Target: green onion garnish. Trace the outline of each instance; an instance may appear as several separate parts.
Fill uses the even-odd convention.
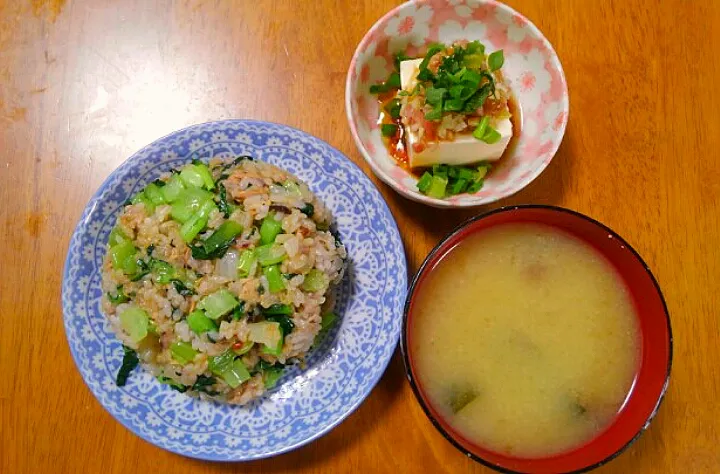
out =
[[[428,196],[433,197],[438,199],[442,199],[445,195],[446,188],[448,183],[448,179],[444,177],[435,175],[432,179],[431,185],[427,193]]]
[[[503,66],[504,62],[504,55],[503,50],[499,50],[490,54],[488,58],[488,66],[491,71],[495,71],[499,69]]]
[[[501,138],[501,134],[491,127],[489,125],[482,138],[482,141],[488,144],[493,144],[498,142]]]
[[[399,99],[395,98],[390,101],[385,105],[384,110],[394,119],[400,118],[401,103]]]
[[[459,179],[456,181],[451,185],[448,193],[451,195],[454,195],[462,193],[466,188],[468,184],[468,180],[464,179]]]
[[[398,126],[394,124],[381,124],[381,132],[384,137],[392,137],[396,134],[398,130]]]
[[[443,103],[438,103],[440,104],[436,105],[434,109],[424,115],[426,120],[438,121],[442,119]]]
[[[393,72],[388,78],[386,82],[381,84],[371,85],[369,89],[371,94],[379,94],[388,92],[394,89],[399,89],[401,85],[400,76],[398,72]]]
[[[425,194],[429,188],[432,181],[432,174],[426,171],[422,176],[418,182],[417,185],[418,190],[422,193]]]
[[[430,169],[424,172],[417,184],[418,190],[423,194],[440,199],[445,197],[463,193],[474,193],[478,191],[482,188],[485,176],[492,166],[488,163],[483,162],[475,169],[465,166],[456,166],[444,164],[436,164]]]
[[[482,141],[486,131],[489,124],[489,117],[487,116],[483,116],[479,124],[473,132],[473,136],[477,139]]]

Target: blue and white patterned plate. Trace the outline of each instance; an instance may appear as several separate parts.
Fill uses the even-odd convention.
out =
[[[182,455],[211,460],[236,461],[264,458],[292,450],[328,432],[358,407],[381,377],[392,355],[399,337],[407,282],[406,259],[397,226],[382,196],[362,171],[338,151],[317,138],[287,126],[256,121],[234,120],[192,126],[167,136],[140,150],[111,174],[89,202],[72,237],[65,266],[62,295],[65,328],[71,351],[83,378],[99,401],[118,421],[149,442]],[[108,237],[124,201],[165,172],[197,158],[232,157],[246,154],[285,168],[305,181],[332,211],[349,256],[346,276],[337,293],[340,323],[310,355],[305,370],[293,366],[266,396],[246,407],[228,406],[191,398],[157,382],[151,375],[140,369],[134,371],[125,387],[116,387],[114,379],[122,359],[122,350],[100,310],[100,269]]]

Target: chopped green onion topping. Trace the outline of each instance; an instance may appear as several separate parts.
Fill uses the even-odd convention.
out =
[[[392,137],[396,134],[398,130],[398,126],[394,124],[381,124],[381,132],[384,137]]]
[[[499,69],[503,66],[504,62],[504,55],[503,50],[499,50],[492,53],[488,56],[488,66],[493,72]]]
[[[449,191],[448,192],[449,195],[456,195],[462,193],[467,187],[469,183],[470,182],[466,179],[459,179],[453,183],[450,187]]]
[[[417,185],[419,191],[424,194],[428,191],[432,182],[432,174],[426,171],[422,176],[418,182]]]
[[[425,89],[425,103],[432,107],[425,115],[425,119],[431,121],[440,121],[444,112],[456,112],[464,114],[475,114],[483,105],[489,96],[495,93],[495,79],[492,73],[503,67],[504,59],[502,50],[494,52],[486,58],[484,45],[476,40],[464,46],[453,45],[451,54],[444,54],[436,71],[432,73],[428,68],[431,58],[447,49],[445,44],[434,44],[429,47],[419,66],[416,87],[408,94],[413,95]],[[389,113],[389,107],[385,110]]]
[[[483,180],[479,180],[474,182],[470,184],[466,191],[467,193],[472,194],[473,194],[479,191],[482,187],[484,183]]]
[[[417,184],[418,190],[422,193],[434,197],[442,198],[448,196],[464,193],[474,193],[478,191],[482,188],[485,175],[490,170],[491,165],[487,163],[481,163],[476,170],[465,166],[455,166],[444,164],[435,165],[429,170],[425,171]]]
[[[501,134],[491,127],[489,125],[482,138],[482,141],[488,144],[493,144],[498,142],[501,138]]]
[[[369,91],[372,94],[379,94],[388,92],[394,89],[399,89],[401,86],[400,76],[398,72],[393,72],[388,78],[386,82],[381,84],[371,85]]]
[[[387,103],[384,108],[385,112],[386,112],[394,119],[400,118],[401,103],[399,99],[395,98]]]
[[[435,54],[445,49],[445,45],[441,44],[434,44],[429,47],[427,52],[419,66],[419,72],[417,78],[419,81],[423,81],[431,79],[433,75],[427,68],[430,60]]]
[[[444,177],[440,176],[434,175],[429,189],[428,190],[427,195],[438,199],[442,199],[445,195],[446,188],[448,183],[448,179]]]
[[[431,121],[437,121],[441,120],[442,116],[443,106],[442,102],[437,105],[436,105],[434,109],[429,112],[428,111],[425,115],[425,119]]]
[[[431,105],[441,104],[447,92],[446,88],[439,88],[429,87],[426,91],[426,102]]]
[[[473,137],[479,140],[483,140],[490,120],[488,116],[483,116],[480,122],[476,128],[473,132]]]
[[[475,179],[477,181],[482,180],[490,170],[492,166],[488,163],[484,163],[477,168]]]
[[[394,66],[396,71],[399,71],[401,62],[405,60],[411,59],[404,51],[400,51],[394,55]]]

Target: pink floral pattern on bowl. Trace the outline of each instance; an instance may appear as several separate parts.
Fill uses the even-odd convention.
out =
[[[375,174],[399,193],[410,199],[438,207],[468,207],[491,203],[518,192],[536,178],[548,165],[562,141],[569,115],[569,100],[566,81],[559,59],[549,42],[531,22],[508,6],[493,0],[415,0],[400,5],[376,22],[359,44],[351,61],[346,82],[346,111],[352,134],[359,149]],[[428,44],[438,42],[450,43],[458,39],[479,40],[491,51],[503,48],[505,57],[504,73],[518,102],[522,118],[521,131],[515,147],[499,162],[488,176],[481,191],[472,195],[464,194],[441,200],[422,195],[416,188],[417,178],[396,163],[383,144],[377,121],[379,112],[376,97],[369,93],[369,86],[386,79],[393,67],[393,54],[404,49],[412,58],[423,54]]]

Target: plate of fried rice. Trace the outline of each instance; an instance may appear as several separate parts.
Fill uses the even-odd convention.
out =
[[[247,120],[233,120],[192,126],[159,139],[136,153],[109,176],[87,205],[71,239],[65,267],[62,295],[65,328],[71,351],[84,380],[101,404],[121,423],[148,442],[180,454],[208,460],[239,461],[264,458],[292,450],[328,432],[352,412],[372,390],[386,368],[399,338],[407,278],[404,250],[395,221],[377,189],[356,165],[328,144],[301,131],[283,125]]]

